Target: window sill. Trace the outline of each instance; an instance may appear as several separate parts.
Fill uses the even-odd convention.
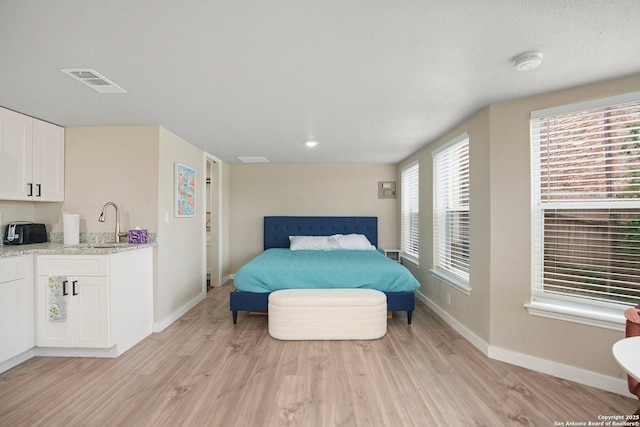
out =
[[[437,269],[430,269],[429,271],[438,279],[442,281],[446,284],[462,292],[467,295],[470,295],[472,290],[469,285],[468,279],[466,280],[449,272],[443,270]]]
[[[417,268],[419,267],[419,260],[416,258],[405,254],[401,254],[400,257],[401,263],[405,264],[405,262]]]
[[[563,304],[534,301],[524,305],[528,312],[532,315],[581,324],[619,331],[624,331],[626,321],[622,312],[618,313],[602,311],[580,307],[570,306]]]

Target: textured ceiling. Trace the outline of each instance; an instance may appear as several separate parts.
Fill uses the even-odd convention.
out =
[[[86,0],[48,1],[2,0],[0,4],[0,105],[62,126],[159,125],[226,162],[237,163],[236,156],[264,156],[274,163],[373,162],[392,163],[400,161],[482,107],[495,102],[637,73],[640,69],[640,8],[637,0],[502,0],[484,1],[272,0],[268,1]],[[127,90],[127,94],[99,94],[61,73],[60,68],[93,68]],[[535,49],[544,53],[543,66],[531,72],[516,72],[512,65],[513,57]],[[312,150],[302,144],[310,137],[321,142]]]

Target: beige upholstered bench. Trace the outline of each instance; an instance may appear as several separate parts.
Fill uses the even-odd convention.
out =
[[[356,340],[379,339],[387,333],[387,306],[386,295],[380,291],[369,289],[291,289],[274,291],[270,294],[268,302],[269,332],[272,337],[282,340]]]

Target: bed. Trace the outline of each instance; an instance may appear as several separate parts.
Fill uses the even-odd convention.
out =
[[[332,217],[268,216],[264,219],[264,251],[237,271],[234,278],[236,290],[230,294],[230,308],[236,325],[238,311],[268,312],[268,297],[271,292],[282,289],[325,288],[369,288],[385,292],[388,311],[405,311],[410,325],[415,307],[415,291],[420,285],[406,268],[388,258],[379,250],[306,250],[294,250],[290,246],[290,236],[336,236],[340,239],[344,236],[363,235],[376,249],[378,245],[377,217]]]

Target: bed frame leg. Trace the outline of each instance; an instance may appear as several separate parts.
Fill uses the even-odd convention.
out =
[[[232,311],[233,323],[234,325],[237,324],[237,317],[238,311]]]
[[[411,325],[412,319],[412,311],[407,311],[408,324]]]

